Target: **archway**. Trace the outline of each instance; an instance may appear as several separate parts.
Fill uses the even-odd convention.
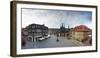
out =
[[[28,36],[28,39],[26,40],[33,42],[33,37],[32,36]]]

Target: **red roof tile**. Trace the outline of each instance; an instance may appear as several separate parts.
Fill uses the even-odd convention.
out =
[[[81,32],[90,31],[92,30],[87,27],[88,26],[83,25],[79,25],[81,26],[76,26],[73,30],[76,32]]]

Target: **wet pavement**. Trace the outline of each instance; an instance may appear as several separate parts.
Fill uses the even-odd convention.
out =
[[[75,40],[68,39],[67,37],[59,37],[52,35],[51,36],[51,37],[47,39],[41,41],[35,42],[27,42],[26,46],[22,47],[22,49],[28,49],[41,48],[50,48],[63,47],[70,47],[79,46],[83,46],[83,44],[82,43]],[[57,40],[58,37],[58,42]]]

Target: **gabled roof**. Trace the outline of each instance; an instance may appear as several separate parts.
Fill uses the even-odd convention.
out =
[[[91,31],[91,29],[84,25],[78,25],[80,26],[75,26],[77,27],[73,28],[73,31],[78,32],[82,32]]]

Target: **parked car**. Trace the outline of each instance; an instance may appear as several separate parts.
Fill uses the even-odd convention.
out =
[[[38,41],[44,40],[46,38],[42,37],[38,39],[40,40]]]
[[[46,36],[39,37],[39,41],[50,38],[50,35],[44,35]]]
[[[50,35],[48,35],[44,38],[50,38]]]

